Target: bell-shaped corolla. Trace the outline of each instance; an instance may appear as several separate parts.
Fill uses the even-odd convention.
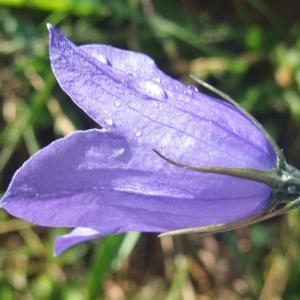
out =
[[[259,126],[234,104],[201,93],[194,87],[183,84],[160,71],[152,59],[143,54],[119,49],[104,45],[92,45],[76,46],[54,27],[49,24],[50,38],[50,61],[55,76],[60,86],[83,111],[101,126],[98,128],[77,132],[55,141],[31,157],[16,173],[1,202],[1,207],[14,216],[42,226],[75,228],[72,232],[58,238],[56,245],[56,254],[77,243],[107,235],[135,231],[163,233],[179,229],[210,226],[239,221],[259,214],[268,208],[272,200],[272,188],[267,184],[255,180],[224,174],[198,172],[178,166],[163,158],[159,153],[183,165],[237,169],[250,169],[267,171],[276,169],[278,158],[275,149]]]

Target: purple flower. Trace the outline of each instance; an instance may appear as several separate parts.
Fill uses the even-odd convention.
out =
[[[76,46],[50,24],[50,58],[53,71],[60,85],[76,104],[103,128],[77,132],[54,142],[31,157],[16,173],[0,205],[12,215],[42,226],[75,228],[71,233],[58,238],[56,242],[56,255],[73,244],[111,234],[135,231],[164,233],[189,228],[196,228],[201,231],[232,228],[264,218],[273,210],[277,200],[275,191],[282,189],[283,194],[291,194],[282,176],[290,170],[276,147],[259,125],[242,110],[233,104],[198,92],[194,87],[184,85],[161,72],[148,56],[103,45],[92,45]]]

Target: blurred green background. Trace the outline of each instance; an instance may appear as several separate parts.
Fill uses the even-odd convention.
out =
[[[14,172],[29,156],[52,141],[75,130],[93,127],[93,122],[71,103],[55,82],[49,65],[46,22],[55,24],[76,43],[104,43],[127,49],[137,50],[149,54],[165,72],[183,81],[192,83],[189,74],[196,75],[229,94],[257,117],[283,148],[289,162],[300,169],[300,2],[292,0],[265,1],[261,0],[201,1],[192,0],[178,1],[131,0],[125,1],[91,0],[0,0],[0,192],[4,192]],[[287,215],[256,225],[232,232],[201,238],[196,235],[159,238],[151,234],[132,234],[108,237],[102,240],[77,246],[57,258],[52,257],[53,238],[65,229],[51,230],[34,226],[0,212],[0,299],[110,299],[114,300],[133,299],[201,300],[208,299],[300,299],[300,213],[296,210]]]

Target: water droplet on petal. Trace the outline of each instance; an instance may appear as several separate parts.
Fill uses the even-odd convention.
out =
[[[114,105],[119,108],[121,105],[121,101],[117,100],[115,102],[114,100]]]
[[[125,149],[123,148],[116,148],[118,149],[113,149],[112,157],[116,158],[122,155],[125,151]]]
[[[133,84],[134,88],[135,88],[140,92],[148,97],[160,100],[164,100],[168,98],[166,91],[165,91],[161,85],[156,82],[155,82],[148,80],[144,81],[142,80],[140,81],[134,81]]]
[[[95,58],[101,63],[111,66],[111,64],[107,57],[106,57],[100,53],[94,53],[93,56]]]
[[[192,93],[194,92],[198,93],[198,88],[195,86],[192,85],[188,86],[188,91]]]
[[[135,128],[134,127],[134,131],[137,138],[138,137],[142,136],[143,132],[141,129]]]
[[[111,126],[113,126],[113,120],[111,119],[106,119],[105,121],[106,125]]]

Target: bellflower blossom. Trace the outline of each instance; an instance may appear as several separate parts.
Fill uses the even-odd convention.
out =
[[[76,46],[54,27],[49,25],[51,67],[60,86],[83,111],[103,128],[78,131],[54,142],[34,155],[16,172],[8,189],[1,201],[1,207],[14,216],[42,226],[74,228],[71,232],[58,238],[56,242],[56,255],[75,244],[107,235],[132,231],[156,232],[160,233],[205,232],[221,231],[252,223],[284,212],[298,204],[300,172],[287,164],[278,148],[258,123],[227,96],[218,91],[225,101],[201,93],[194,87],[185,85],[164,74],[147,55],[102,45],[92,45]]]

